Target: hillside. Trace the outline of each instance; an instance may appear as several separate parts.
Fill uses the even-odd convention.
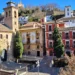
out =
[[[47,5],[33,6],[28,6],[24,8],[19,8],[19,16],[29,16],[29,21],[38,21],[43,18],[45,17],[43,16],[49,15],[53,15],[54,16],[59,15],[63,15],[64,13],[65,12],[60,9],[59,10],[59,6],[58,8],[56,4],[47,4]]]

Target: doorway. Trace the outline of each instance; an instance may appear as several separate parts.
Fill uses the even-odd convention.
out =
[[[37,51],[37,55],[39,58],[40,54],[40,51]]]

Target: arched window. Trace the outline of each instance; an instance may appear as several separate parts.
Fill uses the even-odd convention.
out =
[[[0,33],[0,39],[4,38],[3,37],[2,33],[1,35]]]
[[[17,11],[14,11],[14,15],[15,19],[17,15],[16,12]]]
[[[8,14],[6,11],[6,16],[7,18]]]
[[[8,39],[8,35],[6,35],[6,39]]]
[[[11,16],[11,11],[9,11],[9,16]]]

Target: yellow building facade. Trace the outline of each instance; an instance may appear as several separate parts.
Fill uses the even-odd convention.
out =
[[[24,25],[19,27],[18,18],[18,9],[16,5],[14,4],[16,3],[14,3],[10,1],[11,2],[7,2],[7,6],[8,7],[4,8],[4,14],[5,12],[4,17],[4,24],[0,24],[0,51],[3,51],[1,50],[6,49],[7,50],[9,59],[12,59],[13,57],[13,42],[14,34],[17,32],[15,31],[20,31],[22,37],[22,41],[24,46],[24,54],[26,55],[39,56],[43,56],[43,37],[42,28],[42,24],[35,22],[28,22],[28,23]]]
[[[42,27],[41,29],[42,25],[42,24],[35,22],[30,22],[26,24],[22,26],[21,26],[20,30],[22,38],[22,40],[24,47],[24,54],[27,55],[39,56],[43,56],[43,47],[42,49],[43,45],[43,41],[42,38],[43,40]]]
[[[13,36],[16,31],[19,30],[18,17],[18,9],[15,5],[15,3],[14,3],[10,1],[11,2],[7,2],[7,5],[4,9],[4,24],[0,24],[0,52],[4,49],[6,49],[7,50],[9,59],[12,59],[13,57]]]

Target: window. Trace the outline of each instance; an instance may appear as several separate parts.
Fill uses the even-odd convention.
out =
[[[7,18],[8,14],[6,11],[6,16]]]
[[[16,32],[16,29],[15,30]]]
[[[1,40],[3,37],[1,33],[0,36]]]
[[[73,37],[75,40],[75,32],[73,32]]]
[[[66,14],[69,15],[69,12]]]
[[[16,12],[17,11],[14,11],[14,15],[15,19],[17,15]]]
[[[49,31],[51,31],[52,30],[50,25],[49,27]]]
[[[8,35],[6,35],[6,39],[8,39]]]
[[[37,45],[37,49],[39,49],[39,45]]]
[[[30,45],[28,45],[27,49],[30,49]]]
[[[30,42],[30,38],[27,38],[27,44],[31,43]]]
[[[28,55],[32,54],[30,53],[32,52],[28,51]]]
[[[75,49],[75,41],[73,41],[73,46]]]
[[[16,21],[15,24],[16,26]]]
[[[11,11],[9,11],[9,16],[11,16]]]
[[[53,46],[51,41],[49,44],[49,48],[52,48]]]
[[[69,33],[65,33],[65,38],[68,39],[69,39]]]
[[[66,41],[66,45],[65,48],[69,48],[69,41]]]
[[[67,8],[67,11],[69,11],[69,8]]]
[[[49,34],[49,39],[52,39],[52,34]]]

